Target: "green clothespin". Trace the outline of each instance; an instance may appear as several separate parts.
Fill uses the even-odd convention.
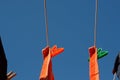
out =
[[[97,55],[98,60],[99,59],[107,55],[108,53],[108,51],[102,51],[102,48],[98,48]]]
[[[97,58],[99,59],[107,55],[108,53],[108,51],[103,51],[102,48],[98,48],[97,53]],[[89,59],[88,60],[89,62]]]

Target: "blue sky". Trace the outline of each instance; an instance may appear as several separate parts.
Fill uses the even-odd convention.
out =
[[[88,52],[88,48],[93,45],[93,33],[95,9],[95,0],[47,0],[48,19],[49,35],[50,47],[51,47],[56,44],[59,47],[64,47],[65,51],[61,54],[52,59],[53,63],[53,70],[55,78],[55,80],[89,80],[89,65],[88,60],[87,62],[89,56]],[[8,72],[12,70],[16,72],[17,76],[12,80],[38,80],[43,60],[41,50],[46,46],[45,31],[45,25],[43,0],[0,0],[0,34],[2,38],[3,44],[6,54],[8,62]],[[113,78],[112,71],[113,66],[115,58],[117,54],[120,49],[119,44],[120,40],[119,35],[120,26],[119,22],[120,16],[120,10],[119,12],[120,4],[119,6],[120,1],[118,0],[99,0],[98,14],[97,39],[97,47],[109,51],[109,54],[105,57],[99,60],[100,78],[100,80],[109,80]]]

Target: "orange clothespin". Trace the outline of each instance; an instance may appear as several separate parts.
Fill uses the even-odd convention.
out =
[[[7,80],[11,80],[12,78],[16,76],[16,73],[12,72],[14,71],[9,71],[11,72],[7,73]]]
[[[64,50],[64,48],[57,48],[57,46],[55,45],[51,48],[48,47],[50,46],[45,47],[42,51],[43,57],[44,59],[41,71],[40,76],[40,80],[54,80],[54,76],[52,70],[52,58],[57,55],[63,52]]]
[[[89,48],[89,52],[90,58],[89,67],[90,73],[89,71],[90,79],[91,80],[99,80],[99,73],[98,64],[97,60],[98,62],[97,57],[97,48],[94,46],[93,46]]]

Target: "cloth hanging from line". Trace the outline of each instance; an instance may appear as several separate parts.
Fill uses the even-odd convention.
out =
[[[1,36],[0,39],[0,80],[10,80],[17,75],[16,74],[16,73],[12,71],[7,74],[7,67],[8,63],[7,65],[7,60],[4,49],[2,43]]]
[[[64,50],[64,48],[57,48],[57,47],[55,44],[51,49],[49,46],[45,47],[42,51],[43,57],[44,59],[41,71],[39,79],[42,80],[54,80],[54,75],[52,71],[52,58],[57,55],[63,52]]]
[[[90,59],[89,66],[89,72],[90,80],[99,80],[99,71],[97,59],[97,48],[94,46],[90,47],[89,50]]]
[[[116,57],[115,60],[113,68],[112,73],[117,75],[117,76],[120,80],[120,52],[119,52]]]
[[[6,80],[7,78],[7,60],[4,50],[2,43],[1,36],[0,38],[0,80]]]

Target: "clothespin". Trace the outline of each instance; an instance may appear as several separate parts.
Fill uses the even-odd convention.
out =
[[[12,71],[11,70],[8,74],[7,72],[7,80],[11,80],[12,78],[16,76],[16,73]]]
[[[98,48],[97,51],[97,59],[98,59],[102,58],[108,54],[108,51],[102,50],[102,48]],[[89,62],[89,59],[88,60]]]
[[[42,67],[40,75],[39,80],[54,80],[54,75],[52,71],[52,58],[61,53],[64,51],[64,48],[57,48],[57,47],[55,44],[51,49],[49,46],[45,47],[42,51],[43,57],[44,58]]]

